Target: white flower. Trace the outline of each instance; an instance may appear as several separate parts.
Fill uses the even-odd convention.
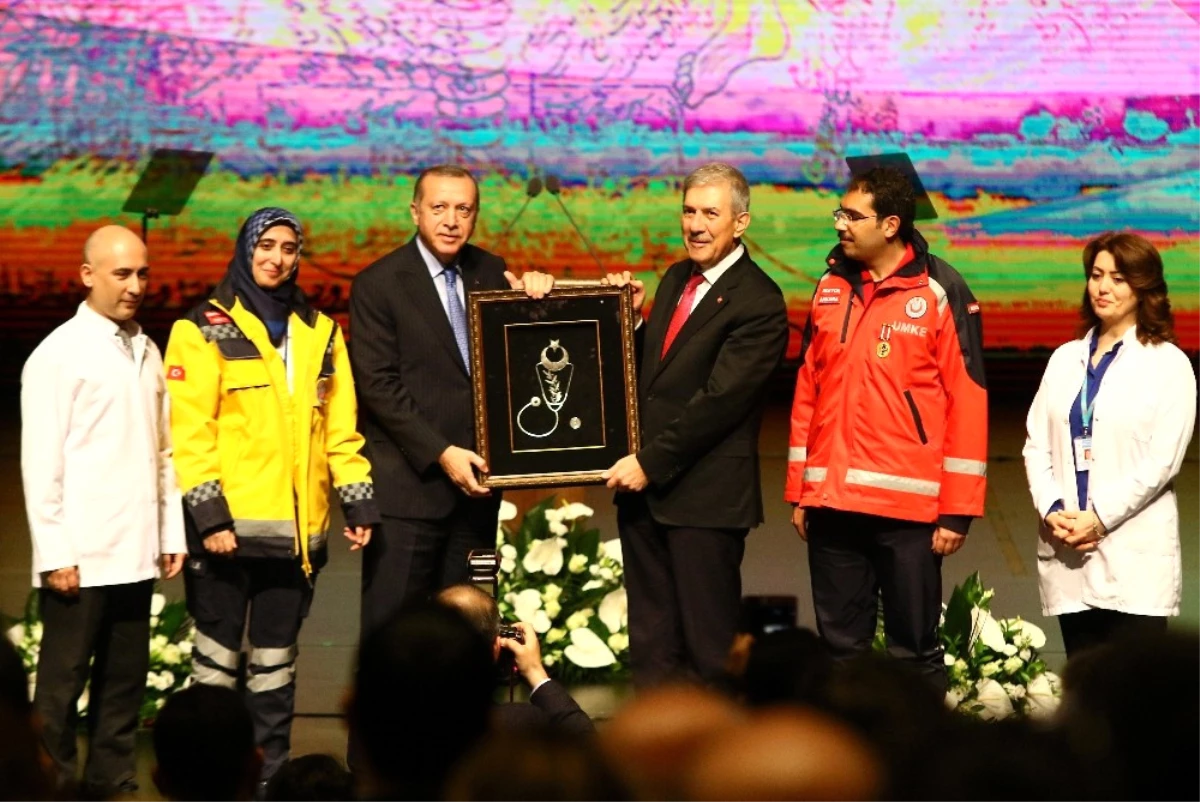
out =
[[[40,644],[43,634],[43,625],[41,621],[37,621],[32,626],[31,631],[32,641],[36,643]]]
[[[588,567],[588,558],[582,554],[574,554],[568,562],[568,569],[571,574],[580,574]]]
[[[571,631],[570,635],[571,643],[564,651],[565,656],[573,663],[584,668],[599,668],[611,665],[616,662],[616,658],[612,651],[599,637],[595,632],[588,628],[582,627]]]
[[[580,518],[591,518],[594,514],[594,510],[585,504],[577,502],[572,502],[563,507],[561,512],[562,520],[569,521],[573,521]]]
[[[163,649],[161,658],[164,664],[169,665],[178,665],[182,660],[182,656],[180,648],[174,644],[169,644]]]
[[[551,628],[552,624],[551,619],[545,610],[539,610],[534,613],[531,625],[537,634],[544,634]]]
[[[1054,712],[1060,703],[1057,684],[1058,680],[1057,676],[1050,672],[1043,672],[1032,679],[1026,689],[1026,702],[1029,715],[1034,718],[1046,718]]]
[[[193,643],[191,639],[186,639],[179,642],[177,645],[180,652],[183,657],[190,657],[193,649]]]
[[[614,572],[609,568],[605,566],[600,568],[599,574],[600,578],[607,581],[610,581],[614,579]]]
[[[549,531],[554,535],[558,537],[565,536],[569,531],[569,527],[565,524],[559,521],[549,522]]]
[[[1032,656],[1032,651],[1028,648],[1024,648],[1019,651],[1019,655],[1022,660],[1029,661]]]
[[[953,669],[955,672],[964,673],[966,672],[968,667],[966,661],[958,657],[954,662]]]
[[[563,513],[562,508],[549,507],[544,512],[546,521],[551,524],[557,523],[561,523],[563,519]]]
[[[608,646],[615,652],[623,652],[628,648],[629,642],[628,636],[619,632],[610,636],[607,640]]]
[[[1019,700],[1026,695],[1026,686],[1013,683],[1002,683],[1002,686],[1008,696],[1015,701]]]
[[[151,616],[149,620],[150,624],[151,631],[153,631],[157,628],[159,621],[159,616]]]
[[[1002,665],[1000,661],[996,660],[983,664],[980,668],[980,674],[984,677],[990,677],[995,675],[1002,670]]]
[[[517,515],[517,506],[511,502],[506,500],[502,500],[499,508],[498,521],[502,522],[514,520]]]
[[[1046,634],[1040,627],[1022,619],[1018,618],[1010,622],[1014,630],[1014,639],[1019,645],[1039,649],[1043,648],[1046,644]]]
[[[159,659],[162,651],[169,642],[165,635],[158,634],[153,636],[150,640],[149,646],[151,658]]]
[[[947,690],[945,698],[946,707],[951,710],[955,710],[963,699],[964,693],[960,690],[951,688]]]
[[[165,596],[160,593],[154,593],[152,596],[150,608],[150,614],[153,616],[159,616],[162,612],[165,606],[166,602]]]
[[[557,661],[557,657],[552,654],[546,654],[543,659],[543,664],[546,666],[550,666],[554,665]]]
[[[600,566],[597,564],[591,564],[588,569],[589,574],[593,576],[599,576]]]
[[[542,604],[541,596],[537,588],[527,588],[514,595],[512,602],[514,611],[519,621],[532,624],[535,614],[541,610]]]
[[[164,705],[166,700],[165,697],[161,697],[155,700],[155,706],[156,710],[161,710]]]
[[[541,593],[541,596],[544,601],[551,601],[558,600],[562,594],[562,587],[554,583],[548,583]]]
[[[22,622],[18,622],[7,631],[6,636],[12,645],[19,647],[26,634],[25,627]]]
[[[983,707],[978,716],[985,720],[1001,719],[1012,715],[1014,711],[1010,698],[1001,685],[993,679],[980,679],[976,686],[976,700]]]
[[[516,548],[512,544],[506,543],[500,547],[499,552],[501,557],[500,568],[503,573],[510,574],[515,570],[515,562],[518,555]]]
[[[955,663],[955,659],[954,655],[949,652],[945,652],[943,659],[944,666],[948,667],[952,667]]]
[[[544,609],[547,616],[552,619],[558,616],[561,611],[561,604],[556,600],[551,600],[546,602],[545,601]]]
[[[557,575],[563,567],[563,551],[566,545],[566,539],[559,537],[535,541],[524,558],[522,564],[525,570],[531,573],[541,571],[548,575]]]
[[[27,682],[29,700],[32,702],[34,698],[36,689],[37,675],[36,670],[28,675],[28,684]]]
[[[553,628],[548,631],[545,641],[549,644],[556,643],[562,641],[567,635],[566,630],[559,628]]]
[[[90,684],[85,687],[77,702],[77,713],[80,715],[84,715],[87,711],[90,698]]]
[[[628,606],[626,590],[622,587],[608,593],[601,602],[598,609],[598,614],[600,619],[611,633],[617,633],[627,624],[628,616]]]
[[[1020,671],[1024,665],[1024,661],[1018,656],[1012,656],[1004,661],[1003,666],[1005,673],[1012,674]]]
[[[581,589],[585,592],[604,587],[605,583],[597,578],[589,581],[583,585]]]
[[[1011,657],[1018,653],[1018,647],[1011,643],[1005,643],[1005,644],[1001,651],[1004,655]]]
[[[623,565],[623,554],[620,540],[616,538],[602,542],[600,545],[601,550],[605,556],[617,563]]]
[[[594,610],[588,608],[578,610],[569,617],[566,622],[566,628],[571,631],[586,626],[588,622],[594,613]]]
[[[976,639],[982,641],[985,646],[996,652],[1001,652],[1006,643],[1003,631],[998,622],[992,617],[988,611],[979,607],[974,607],[971,612],[972,622],[972,638],[968,648],[974,645]]]

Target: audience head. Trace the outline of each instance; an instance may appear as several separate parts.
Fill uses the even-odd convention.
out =
[[[494,685],[494,662],[485,640],[458,612],[441,605],[425,604],[406,609],[362,640],[353,692],[348,704],[348,722],[365,760],[362,773],[361,795],[430,798],[439,795],[453,765],[474,746],[487,729]]]
[[[322,802],[326,800],[348,800],[354,797],[353,777],[338,759],[326,754],[312,754],[291,759],[282,764],[268,782],[265,799],[269,800],[305,802]]]
[[[696,800],[849,800],[878,798],[883,789],[884,773],[878,759],[863,739],[846,726],[817,711],[788,707],[765,710],[709,739],[683,768],[687,797]]]
[[[0,780],[0,798],[13,799],[49,799],[54,792],[54,776],[52,762],[41,747],[39,732],[29,694],[29,686],[21,657],[7,638],[0,637]]]
[[[565,738],[560,734],[542,732],[509,734],[487,740],[461,764],[448,785],[446,799],[455,800],[619,800],[632,798],[629,791],[607,763],[592,739]]]
[[[808,629],[790,628],[755,636],[749,651],[749,656],[743,677],[743,686],[747,705],[759,707],[782,703],[817,705],[821,704],[827,691],[827,684],[833,669],[833,662],[823,642],[815,633]]]
[[[501,647],[499,639],[500,617],[498,605],[493,597],[476,586],[469,584],[459,584],[444,589],[437,594],[436,602],[457,611],[491,647],[494,659],[499,655]]]
[[[157,765],[154,771],[154,781],[162,795],[174,800],[248,800],[254,797],[262,764],[262,754],[255,744],[253,721],[240,695],[232,689],[200,684],[193,685],[169,697],[160,712],[153,728],[153,740]]]
[[[713,691],[698,686],[674,685],[639,692],[633,700],[617,711],[612,720],[600,732],[601,745],[611,762],[641,796],[654,799],[678,798],[680,794],[681,772],[696,750],[710,737],[733,727],[741,721],[744,713],[735,703]]]

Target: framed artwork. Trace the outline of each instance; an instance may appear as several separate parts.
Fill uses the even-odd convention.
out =
[[[469,294],[470,340],[475,426],[479,451],[491,471],[479,481],[487,487],[538,487],[602,483],[601,473],[640,447],[631,291],[591,282],[561,283],[543,300],[532,300],[524,292],[510,290],[475,292]]]

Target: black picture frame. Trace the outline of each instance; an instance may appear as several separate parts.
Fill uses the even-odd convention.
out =
[[[479,481],[486,487],[551,487],[603,483],[601,474],[620,458],[638,451],[640,444],[632,300],[629,289],[581,281],[571,286],[557,285],[545,299],[533,300],[522,291],[505,290],[469,293],[470,351],[477,447],[490,470]]]

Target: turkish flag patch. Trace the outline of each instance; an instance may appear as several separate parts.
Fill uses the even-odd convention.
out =
[[[969,314],[978,314],[980,311],[980,306],[977,302],[973,302],[968,304],[966,308]]]
[[[186,370],[181,366],[171,366],[167,369],[166,378],[169,380],[177,380],[182,381],[186,379]]]
[[[205,317],[210,325],[219,325],[228,324],[232,322],[229,316],[217,310],[209,310],[204,313]]]

